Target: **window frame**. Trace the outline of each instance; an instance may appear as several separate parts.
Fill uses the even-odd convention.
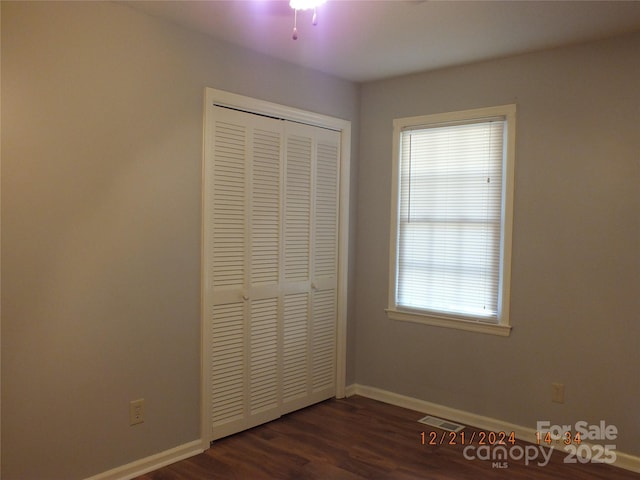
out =
[[[510,297],[514,186],[516,119],[516,104],[508,104],[499,106],[393,119],[393,130],[392,185],[390,231],[389,284],[389,295],[387,313],[388,317],[393,320],[406,321],[502,336],[509,336],[511,330],[510,319]],[[506,121],[503,163],[500,248],[500,278],[499,282],[497,323],[471,319],[467,317],[431,312],[399,306],[396,301],[398,269],[398,256],[401,152],[400,138],[403,131],[409,129],[418,129],[422,127],[436,127],[440,125],[470,123],[501,116]]]

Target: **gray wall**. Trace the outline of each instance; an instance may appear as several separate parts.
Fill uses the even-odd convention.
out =
[[[201,157],[204,87],[208,86],[355,121],[358,113],[358,85],[232,47],[112,3],[38,3],[2,1],[2,479],[77,479],[93,475],[199,438]],[[141,397],[146,401],[146,423],[136,427],[128,427],[128,401]],[[349,380],[354,381],[353,358],[350,354]],[[356,143],[354,139],[354,193]]]
[[[356,314],[357,382],[532,428],[539,419],[557,424],[573,424],[580,419],[596,424],[602,419],[619,427],[618,450],[640,456],[640,374],[640,87],[640,34],[606,41],[364,84],[361,91],[361,117],[358,201]],[[511,310],[512,335],[506,338],[389,320],[384,313],[387,300],[392,123],[393,118],[498,105],[516,102],[518,109]],[[566,404],[550,402],[552,381],[566,384]]]

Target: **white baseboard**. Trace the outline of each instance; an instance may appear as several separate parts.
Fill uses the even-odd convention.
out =
[[[130,463],[96,475],[85,480],[128,480],[163,467],[172,463],[194,456],[203,452],[202,444],[202,440],[197,440],[179,446]]]
[[[372,387],[358,384],[353,384],[346,387],[345,392],[347,397],[359,395],[393,405],[440,417],[460,423],[466,424],[488,432],[514,432],[517,439],[535,443],[535,429],[513,424],[500,420],[456,409]],[[640,457],[616,451],[616,460],[612,465],[627,470],[640,473]]]
[[[356,394],[357,394],[356,389],[356,384],[352,384],[345,387],[345,395],[347,398]],[[364,396],[366,395],[361,395]]]

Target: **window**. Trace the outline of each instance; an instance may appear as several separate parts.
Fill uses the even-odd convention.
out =
[[[391,231],[390,290],[388,315],[395,320],[406,320],[507,336],[510,331],[508,316],[515,137],[515,104],[460,112],[399,119],[394,120],[393,197]]]

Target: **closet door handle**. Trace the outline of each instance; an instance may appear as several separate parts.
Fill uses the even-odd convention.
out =
[[[315,282],[312,282],[311,285],[311,289],[313,290],[317,290],[317,286]]]
[[[246,294],[244,294],[243,293],[242,298],[244,301],[248,301],[250,297]]]

